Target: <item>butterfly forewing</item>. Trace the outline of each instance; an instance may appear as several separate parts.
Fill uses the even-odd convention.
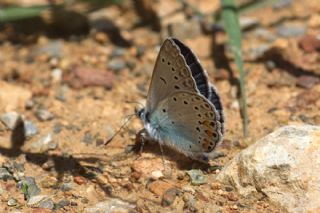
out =
[[[185,60],[178,47],[171,39],[167,39],[163,44],[158,55],[153,73],[147,99],[146,111],[153,112],[160,101],[161,101],[170,95],[171,93],[184,90],[193,92],[197,93],[198,91],[195,80],[192,77],[191,72],[186,64]]]

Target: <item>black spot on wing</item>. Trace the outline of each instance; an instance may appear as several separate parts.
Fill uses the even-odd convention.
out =
[[[160,77],[160,80],[162,80],[164,84],[168,84],[167,83],[164,78]]]

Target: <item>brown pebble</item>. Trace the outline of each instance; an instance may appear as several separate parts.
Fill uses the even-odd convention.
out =
[[[211,188],[214,190],[218,190],[221,189],[221,184],[218,182],[214,182],[211,184]]]
[[[153,182],[149,184],[148,185],[148,189],[155,194],[159,196],[163,195],[165,192],[171,188],[173,188],[174,185],[172,183],[159,180]]]
[[[80,176],[75,176],[74,178],[74,182],[78,184],[78,185],[82,185],[87,183],[87,181],[84,177]]]
[[[234,194],[235,193],[229,192],[226,196],[229,201],[238,201],[238,197]]]
[[[180,191],[176,188],[171,188],[167,190],[166,190],[162,197],[161,205],[164,206],[170,206],[175,200],[177,196],[178,194],[179,196]]]
[[[83,87],[96,86],[100,86],[108,88],[112,88],[115,78],[113,73],[109,71],[90,68],[85,68],[73,67],[71,71],[72,72],[66,73],[63,77],[63,81],[72,87],[76,89],[82,88]]]
[[[309,53],[314,52],[318,50],[320,50],[320,39],[313,35],[305,35],[298,41],[300,48],[304,50],[304,52]]]
[[[134,189],[134,185],[131,183],[126,183],[124,186],[124,188],[128,190],[128,191],[132,191]]]
[[[139,172],[135,172],[137,171],[131,173],[131,177],[132,181],[136,181],[140,179],[141,175],[141,173]]]
[[[310,76],[305,75],[301,76],[297,79],[297,85],[303,88],[310,89],[320,81],[318,77],[314,76]]]

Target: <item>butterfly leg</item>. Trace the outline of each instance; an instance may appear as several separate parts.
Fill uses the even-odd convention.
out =
[[[139,154],[141,155],[145,143],[148,138],[148,134],[146,130],[147,129],[143,129],[141,130],[137,133],[136,142],[139,142],[140,144]]]

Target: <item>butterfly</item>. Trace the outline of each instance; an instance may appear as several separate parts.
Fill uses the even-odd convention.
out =
[[[188,47],[176,38],[167,38],[161,46],[154,68],[145,107],[138,111],[138,115],[144,123],[143,137],[157,141],[162,145],[168,146],[181,153],[193,159],[207,163],[216,146],[223,140],[224,126],[224,119],[221,101],[216,89],[209,81],[206,71],[202,67],[198,59],[189,47]]]

